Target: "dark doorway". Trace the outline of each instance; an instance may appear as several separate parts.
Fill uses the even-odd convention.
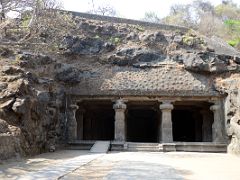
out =
[[[114,111],[112,107],[112,102],[107,102],[101,101],[103,102],[85,102],[84,104],[85,112],[83,115],[83,140],[113,140],[114,138],[114,115],[115,115]]]
[[[202,139],[201,131],[202,127],[202,121],[200,116],[199,119],[197,119],[195,118],[193,113],[195,112],[188,110],[174,110],[173,113],[173,140],[176,141],[191,142],[200,141],[201,143]],[[197,137],[197,133],[201,133],[199,134],[198,135],[198,140]]]
[[[127,113],[127,141],[132,142],[157,142],[158,140],[158,131],[159,127],[158,116],[159,118],[158,113],[156,110],[148,108],[138,107],[140,108],[130,108]]]
[[[213,116],[209,108],[210,108],[210,104],[206,102],[182,102],[180,103],[176,103],[172,112],[172,119],[173,137],[173,141],[190,142],[199,142],[210,141],[209,136],[211,139],[211,128]],[[207,116],[206,118],[206,113],[202,113],[207,111]]]

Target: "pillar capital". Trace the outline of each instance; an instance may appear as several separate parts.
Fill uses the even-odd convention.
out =
[[[113,109],[117,110],[115,109],[121,109],[125,110],[127,107],[127,105],[123,102],[125,101],[121,99],[117,99],[119,100],[116,100],[114,106],[113,104]]]
[[[159,108],[162,110],[173,110],[174,108],[173,103],[172,105],[172,101],[162,101],[162,104],[159,105]]]
[[[219,110],[220,109],[220,105],[216,104],[211,106],[210,105],[210,110],[214,112],[215,111]]]
[[[70,105],[69,106],[70,111],[71,110],[75,111],[80,107],[76,104],[72,104]]]

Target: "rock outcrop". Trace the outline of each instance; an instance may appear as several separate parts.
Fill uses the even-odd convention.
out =
[[[21,155],[30,155],[53,150],[66,142],[66,128],[68,99],[67,92],[84,87],[87,91],[92,93],[92,89],[85,79],[92,78],[98,87],[111,89],[111,85],[116,84],[120,89],[125,81],[131,88],[149,90],[146,86],[155,79],[164,89],[165,83],[175,87],[165,91],[170,92],[184,84],[186,89],[196,89],[200,91],[215,91],[228,96],[225,101],[226,127],[230,141],[229,152],[240,153],[240,126],[239,109],[240,105],[239,88],[240,54],[230,47],[216,39],[209,39],[189,30],[185,31],[172,27],[161,29],[157,26],[150,27],[134,24],[118,23],[80,18],[75,18],[77,26],[73,34],[66,34],[58,44],[59,50],[55,52],[47,52],[35,53],[34,49],[16,46],[9,47],[1,45],[0,51],[0,159]],[[196,77],[188,81],[180,77],[175,80],[171,79],[171,75],[165,76],[167,72],[175,73],[174,67],[185,77]],[[147,76],[148,80],[142,80],[139,86],[131,82],[139,82],[138,72],[143,74],[149,72],[154,72],[156,77],[151,78]],[[119,76],[121,83],[115,75],[121,68],[125,68],[122,76]],[[205,88],[205,84],[213,83],[215,87]],[[199,82],[195,88],[191,82]],[[116,93],[117,89],[112,89],[110,93]],[[135,77],[137,79],[127,79],[128,76]],[[159,73],[164,81],[159,78]],[[115,82],[110,82],[111,77]],[[221,52],[220,47],[225,48]],[[103,84],[103,76],[106,80]]]

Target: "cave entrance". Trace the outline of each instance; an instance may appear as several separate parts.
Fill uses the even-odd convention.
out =
[[[79,116],[77,111],[78,137],[78,139],[85,140],[113,140],[114,138],[114,117],[115,113],[112,106],[112,102],[110,101],[99,101],[101,102],[96,101],[92,102],[93,101],[91,101],[87,102],[81,103],[81,108],[84,109],[84,113],[80,114]]]
[[[173,141],[188,142],[208,142],[212,141],[212,132],[213,114],[210,110],[210,103],[202,102],[190,102],[186,103],[182,102],[181,103],[177,103],[174,105],[174,109],[172,112],[172,117]]]
[[[159,112],[157,109],[157,105],[156,105],[152,103],[148,104],[134,103],[129,103],[128,105],[128,109],[126,114],[127,120],[127,141],[132,142],[158,142],[159,120]]]

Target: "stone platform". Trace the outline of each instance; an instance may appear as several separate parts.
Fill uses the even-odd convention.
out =
[[[123,143],[113,142],[111,144],[111,150],[114,151],[139,151],[166,152],[172,152],[176,151],[187,152],[207,152],[222,153],[226,153],[227,151],[227,144],[216,143],[208,142],[184,142],[164,143],[137,143],[127,142]]]
[[[121,142],[111,141],[110,146],[110,151],[130,151],[134,152],[138,151],[159,152],[172,152],[176,151],[183,152],[202,152],[221,153],[226,153],[227,151],[227,144],[222,143],[204,142],[184,142],[164,143],[157,143],[127,142]],[[90,150],[93,145],[94,145],[95,141],[74,141],[69,143],[68,149],[81,150]]]

